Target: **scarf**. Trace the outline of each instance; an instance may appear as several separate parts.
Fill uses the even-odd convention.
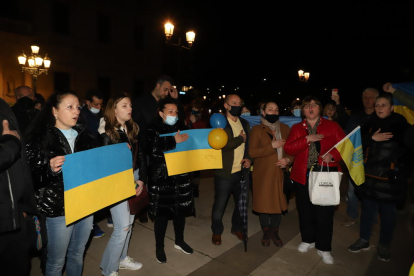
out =
[[[280,124],[280,120],[272,124],[268,122],[265,118],[261,117],[261,124],[262,124],[270,128],[271,131],[274,132],[275,139],[277,140],[281,140]],[[278,148],[276,149],[278,156],[278,160],[282,159],[283,157],[283,150],[282,148]]]
[[[311,168],[318,160],[318,156],[319,154],[316,148],[315,142],[310,142],[309,151],[308,161],[307,164],[307,168]],[[308,129],[308,133],[309,135],[313,134],[317,134],[317,128],[320,122],[320,116],[312,129],[308,121],[306,121]]]

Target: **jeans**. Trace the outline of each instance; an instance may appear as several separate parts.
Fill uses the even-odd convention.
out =
[[[48,242],[47,249],[48,250],[46,268],[45,276],[51,276],[62,275],[62,271],[65,264],[65,260],[67,257],[66,266],[66,274],[69,276],[73,276],[82,275],[83,262],[85,247],[89,239],[91,233],[93,222],[93,214],[67,227],[65,221],[65,216],[53,217],[47,217],[46,222]]]
[[[302,241],[307,243],[311,243],[315,242],[315,247],[322,251],[331,251],[331,246],[333,231],[333,219],[335,210],[335,206],[321,206],[312,204],[309,197],[308,180],[305,185],[295,182],[297,208],[299,215],[299,223]]]
[[[130,214],[129,206],[127,199],[117,204],[110,208],[111,213],[114,226],[114,229],[106,248],[104,252],[100,266],[102,269],[102,275],[108,275],[119,270],[119,265],[120,261],[127,257],[127,252],[132,230],[132,225],[134,221],[135,216]]]
[[[240,183],[241,177],[241,172],[237,172],[232,174],[230,179],[222,177],[215,175],[214,180],[215,194],[214,198],[214,202],[212,212],[212,226],[211,226],[213,234],[217,234],[222,235],[224,228],[222,220],[230,195],[233,194],[235,205],[232,217],[232,232],[242,231],[243,226],[240,214],[238,208],[238,202],[240,197],[241,189]]]
[[[347,210],[346,208],[347,215],[353,219],[358,219],[359,216],[358,211],[359,200],[357,196],[355,194],[355,184],[352,182],[354,181],[349,180],[348,195]]]
[[[360,237],[368,242],[369,242],[372,230],[373,225],[375,222],[378,211],[380,215],[380,234],[379,243],[383,245],[389,246],[390,245],[393,233],[396,223],[396,211],[397,205],[392,203],[384,203],[369,199],[362,199],[362,207],[360,227]]]

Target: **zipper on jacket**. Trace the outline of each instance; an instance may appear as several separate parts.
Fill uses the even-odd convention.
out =
[[[11,199],[12,206],[13,218],[13,229],[16,229],[16,223],[14,213],[14,209],[15,209],[14,205],[14,201],[12,189],[9,175],[8,170],[6,170],[7,177],[8,181],[9,188]]]

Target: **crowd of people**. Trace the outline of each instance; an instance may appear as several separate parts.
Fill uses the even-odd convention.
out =
[[[82,274],[85,247],[93,231],[94,238],[103,235],[92,214],[69,225],[65,224],[64,191],[62,168],[66,155],[112,144],[126,143],[133,157],[136,197],[146,188],[151,202],[138,216],[144,223],[150,218],[154,223],[156,260],[160,263],[167,263],[164,242],[168,221],[173,220],[175,239],[174,248],[186,254],[193,254],[193,249],[184,240],[186,217],[196,215],[194,198],[199,196],[200,172],[193,172],[169,176],[164,154],[190,138],[180,130],[208,128],[210,115],[202,99],[196,99],[186,107],[181,104],[172,79],[165,75],[157,80],[154,91],[132,100],[126,93],[110,97],[104,109],[104,100],[100,91],[92,90],[86,94],[86,103],[82,108],[78,95],[71,90],[57,91],[44,102],[25,85],[15,90],[16,104],[11,108],[0,98],[1,135],[0,140],[0,261],[4,275],[29,275],[31,253],[36,246],[29,233],[33,220],[40,219],[40,233],[44,239],[41,258],[45,275],[62,275],[64,267],[68,276]],[[300,122],[290,127],[280,121],[280,109],[275,101],[261,102],[256,110],[261,122],[251,127],[246,117],[253,114],[239,96],[232,93],[225,98],[223,108],[227,123],[224,128],[229,140],[222,150],[222,169],[214,170],[214,201],[211,215],[212,245],[222,245],[223,216],[231,195],[235,200],[230,232],[241,241],[245,240],[241,215],[237,206],[241,193],[240,181],[252,182],[252,210],[258,217],[263,233],[261,245],[283,247],[279,231],[291,197],[284,189],[287,181],[291,184],[295,192],[302,241],[298,246],[298,252],[307,252],[314,246],[325,264],[333,264],[332,243],[335,206],[314,205],[309,199],[309,172],[316,167],[323,171],[342,171],[341,155],[333,146],[359,125],[361,130],[365,167],[365,183],[358,186],[349,177],[347,209],[349,220],[342,224],[347,227],[360,219],[360,237],[348,250],[355,253],[370,249],[369,243],[373,225],[380,215],[380,234],[377,257],[384,261],[390,260],[390,248],[397,217],[395,212],[406,202],[408,170],[412,164],[407,156],[408,149],[412,150],[412,127],[402,115],[394,112],[393,96],[410,108],[414,108],[414,98],[386,83],[381,94],[376,88],[367,88],[362,93],[364,110],[354,112],[349,116],[340,102],[339,93],[333,93],[331,101],[323,107],[321,101],[315,95],[293,101],[285,116],[301,118]],[[103,275],[118,275],[118,269],[138,270],[144,265],[127,255],[135,218],[131,213],[126,199],[106,208],[108,224],[113,230],[100,264]],[[177,133],[171,137],[162,134]]]

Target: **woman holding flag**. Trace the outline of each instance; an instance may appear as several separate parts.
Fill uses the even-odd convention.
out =
[[[82,275],[84,251],[92,229],[93,214],[67,226],[65,221],[64,198],[64,188],[62,172],[62,166],[65,161],[65,155],[90,149],[96,147],[95,140],[89,136],[85,125],[78,122],[80,111],[80,105],[77,95],[72,91],[58,91],[51,95],[44,107],[28,130],[26,148],[37,198],[37,207],[39,212],[46,217],[47,236],[48,240],[47,249],[47,258],[45,270],[45,276],[62,275],[63,268],[66,263],[66,272],[68,276]]]
[[[141,194],[146,176],[146,162],[144,155],[137,142],[137,136],[139,131],[139,127],[133,120],[131,116],[132,112],[132,106],[130,98],[124,94],[119,94],[110,98],[105,109],[104,116],[101,121],[98,131],[101,134],[103,146],[119,143],[126,143],[133,153],[138,150],[137,160],[133,161],[138,163],[139,173],[138,179],[135,179],[136,183],[136,196]],[[112,217],[114,226],[114,230],[104,252],[101,263],[102,273],[104,275],[116,276],[118,269],[138,270],[142,267],[142,263],[135,262],[131,257],[127,256],[128,247],[132,232],[132,227],[135,215],[131,215],[129,208],[128,201],[125,200],[111,206],[110,210]],[[134,171],[134,179],[137,175]]]
[[[158,113],[159,115],[152,123],[148,130],[147,140],[149,160],[149,186],[150,204],[149,212],[155,217],[154,224],[154,229],[156,244],[156,258],[159,263],[166,263],[167,260],[164,249],[164,240],[169,219],[173,221],[175,236],[175,243],[174,248],[181,251],[185,254],[192,254],[193,250],[184,240],[185,217],[195,215],[193,188],[191,181],[191,173],[186,173],[168,176],[168,172],[164,152],[175,149],[177,144],[185,142],[189,139],[189,134],[180,134],[180,130],[184,130],[186,127],[178,122],[178,110],[176,102],[172,98],[167,98],[159,101]],[[174,135],[164,136],[162,135],[172,133],[177,133]],[[175,161],[180,163],[180,160]]]
[[[333,219],[335,206],[321,206],[312,204],[309,197],[309,172],[314,165],[325,166],[330,166],[329,171],[335,171],[340,170],[339,162],[341,158],[340,154],[335,148],[331,150],[333,146],[344,138],[345,134],[341,127],[335,122],[325,119],[321,117],[322,105],[318,98],[311,96],[307,96],[302,103],[301,110],[305,118],[302,122],[294,125],[292,127],[284,148],[287,154],[295,156],[295,160],[291,172],[291,178],[294,182],[296,189],[296,195],[297,207],[299,215],[299,224],[302,238],[302,242],[298,247],[298,251],[302,252],[306,252],[311,248],[316,247],[318,255],[322,257],[324,263],[333,265],[334,261],[330,253],[333,231]]]

